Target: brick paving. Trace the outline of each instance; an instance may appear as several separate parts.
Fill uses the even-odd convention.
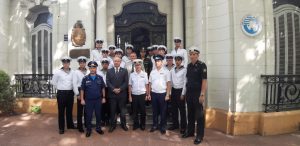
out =
[[[143,131],[139,130],[133,131],[131,129],[127,132],[123,131],[119,126],[113,133],[108,133],[108,127],[103,128],[105,133],[104,135],[100,135],[93,131],[92,136],[86,139],[85,134],[80,133],[76,130],[73,129],[65,131],[65,134],[61,135],[58,134],[57,125],[57,117],[53,114],[41,114],[37,115],[33,114],[22,114],[18,115],[5,117],[0,117],[0,146],[51,146],[64,145],[68,146],[75,145],[82,146],[80,145],[89,146],[97,145],[110,146],[176,146],[186,146],[193,145],[193,138],[181,139],[178,131],[167,131],[167,135],[161,135],[159,131],[152,133],[148,132],[149,125],[147,131]],[[300,132],[288,134],[272,136],[261,136],[257,135],[239,136],[235,136],[227,135],[212,129],[206,129],[204,141],[199,145],[204,146],[300,146]]]

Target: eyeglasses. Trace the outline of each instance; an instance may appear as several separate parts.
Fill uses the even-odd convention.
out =
[[[176,43],[180,43],[182,41],[179,39],[175,39],[174,42]]]
[[[142,61],[137,61],[133,62],[135,65],[139,65],[142,64]]]

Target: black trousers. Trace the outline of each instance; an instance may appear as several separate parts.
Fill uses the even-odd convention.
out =
[[[195,119],[197,122],[197,127],[196,134],[197,132],[197,137],[203,138],[204,134],[205,119],[203,109],[203,105],[199,103],[199,98],[201,91],[200,92],[198,91],[187,89],[186,96],[188,112],[188,128],[187,132],[190,134],[194,134],[195,130]]]
[[[77,97],[77,128],[79,129],[83,129],[83,126],[82,117],[84,117],[84,122],[86,128],[86,121],[87,117],[86,116],[86,112],[84,107],[85,106],[81,104],[81,99],[78,99]],[[79,87],[79,94],[81,90],[80,89]]]
[[[58,90],[57,93],[58,112],[58,116],[59,130],[64,130],[65,128],[65,114],[66,112],[67,128],[74,128],[73,118],[72,113],[73,109],[74,97],[74,92],[71,90]]]
[[[102,114],[101,119],[103,123],[108,123],[110,119],[110,106],[108,94],[105,95],[107,96],[105,97],[106,101],[103,105],[102,103],[102,108],[101,112],[102,110],[101,116]],[[109,93],[108,92],[108,88],[106,87],[105,89],[106,93]]]
[[[165,100],[166,93],[157,93],[151,92],[151,96],[153,115],[153,128],[158,128],[158,118],[160,114],[160,130],[166,130],[167,120],[166,113],[167,115],[167,102]]]
[[[119,108],[120,111],[121,125],[126,125],[126,116],[125,118],[126,110],[126,106],[127,98],[125,97],[114,97],[109,99],[110,101],[110,119],[111,125],[112,127],[116,127],[116,119],[117,109]]]
[[[146,118],[146,113],[145,100],[146,94],[138,95],[133,95],[132,93],[132,99],[133,115],[133,123],[134,121],[133,125],[134,127],[145,126]],[[139,113],[140,115],[140,116],[138,115]]]
[[[178,114],[180,113],[180,128],[182,129],[186,129],[187,124],[186,115],[186,108],[185,104],[186,104],[185,100],[182,100],[180,99],[182,94],[182,89],[183,88],[179,89],[172,88],[171,93],[172,93],[171,96],[172,115],[172,123],[174,127],[179,127],[179,123]],[[178,112],[179,109],[179,113]]]

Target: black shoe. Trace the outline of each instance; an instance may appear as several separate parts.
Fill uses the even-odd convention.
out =
[[[133,130],[135,130],[139,128],[138,126],[133,126]]]
[[[139,127],[141,128],[140,129],[143,131],[145,130],[145,126],[143,125]]]
[[[69,126],[71,127],[67,127],[67,129],[78,129],[74,126]]]
[[[121,126],[124,131],[128,131],[128,127],[125,125],[123,125]]]
[[[59,134],[64,134],[64,130],[59,130]]]
[[[153,132],[158,129],[156,127],[152,127],[150,130],[150,132]]]
[[[87,131],[86,133],[86,137],[90,137],[91,135],[91,131]]]
[[[115,129],[114,125],[113,127],[112,125],[109,130],[110,133],[112,133]]]
[[[172,126],[167,129],[169,130],[175,130],[179,128],[180,127],[174,126]]]
[[[202,138],[198,137],[196,137],[195,141],[194,139],[194,144],[198,145],[199,144],[202,142]]]
[[[166,130],[162,130],[160,131],[162,135],[166,134]]]
[[[181,129],[180,132],[180,134],[184,134],[186,130],[185,129]]]
[[[194,135],[195,134],[187,133],[187,132],[183,134],[182,137],[183,138],[193,137]]]
[[[78,130],[80,133],[84,133],[84,129],[83,128],[79,128]]]
[[[105,134],[104,133],[101,129],[100,130],[96,130],[97,133],[101,135]]]

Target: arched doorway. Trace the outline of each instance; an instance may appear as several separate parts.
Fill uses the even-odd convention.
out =
[[[161,14],[158,10],[157,4],[150,2],[135,2],[129,3],[124,5],[121,13],[114,16],[115,20],[115,44],[123,49],[126,43],[131,43],[134,47],[139,49],[143,47],[147,47],[154,44],[166,45],[166,30],[167,18],[165,14]]]

